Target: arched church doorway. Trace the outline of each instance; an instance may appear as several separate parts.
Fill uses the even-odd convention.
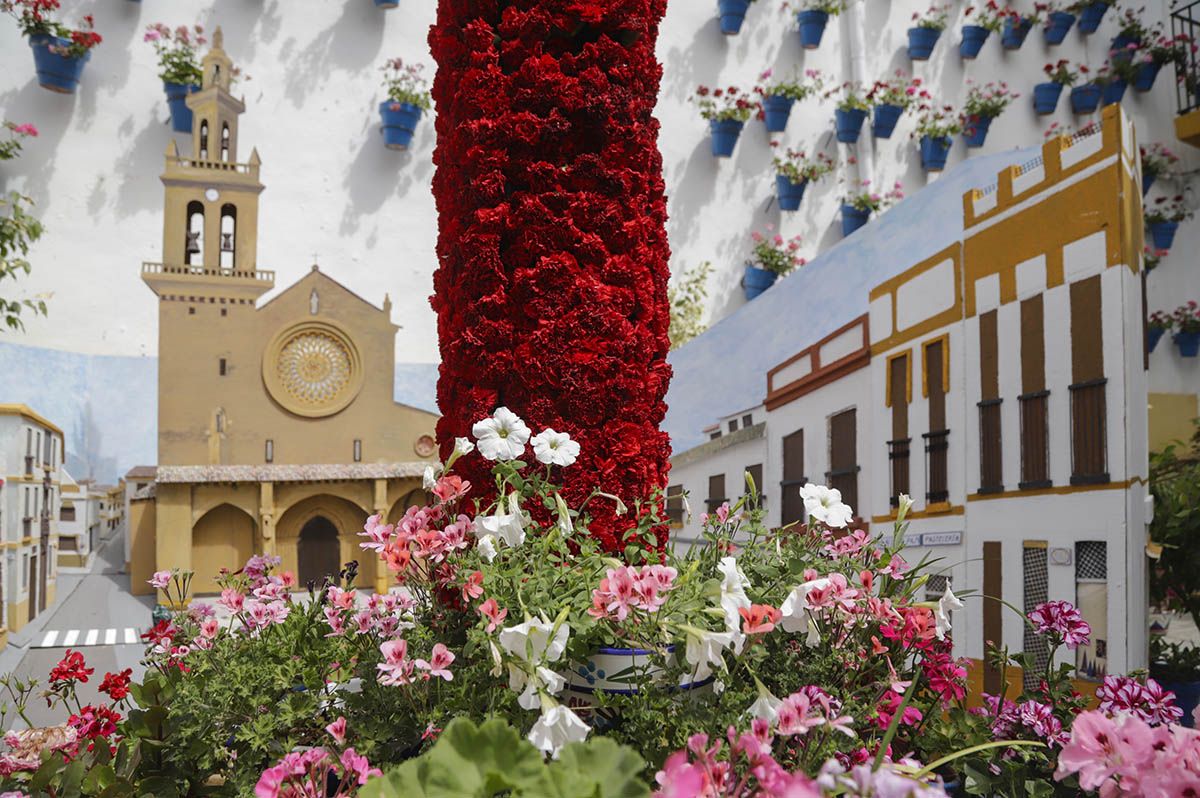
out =
[[[325,577],[336,575],[341,566],[338,529],[330,520],[318,514],[306,522],[300,532],[297,544],[297,567],[299,585],[306,586],[311,582],[321,585]]]

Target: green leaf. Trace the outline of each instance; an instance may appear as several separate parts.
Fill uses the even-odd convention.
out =
[[[644,798],[650,794],[649,787],[641,781],[639,776],[645,764],[644,760],[633,750],[608,738],[598,737],[583,743],[574,743],[563,748],[558,759],[550,763],[549,770],[553,777],[572,772],[580,782],[587,781],[594,783],[597,791],[582,793],[589,796],[594,795],[598,798]]]

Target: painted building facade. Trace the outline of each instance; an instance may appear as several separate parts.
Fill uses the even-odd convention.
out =
[[[64,468],[61,472],[61,502],[59,512],[59,534],[58,563],[61,568],[86,569],[91,566],[96,546],[100,542],[106,522],[102,517],[102,505],[107,495],[89,480],[77,480]]]
[[[1144,337],[1141,198],[1136,138],[1130,118],[1113,107],[1086,133],[1052,141],[961,197],[962,232],[935,252],[876,281],[867,294],[866,312],[808,343],[761,375],[765,414],[749,431],[721,428],[722,435],[674,457],[671,483],[689,492],[692,508],[741,496],[741,472],[758,467],[769,524],[784,525],[805,517],[797,489],[807,481],[835,486],[875,533],[892,529],[901,493],[913,497],[904,556],[913,563],[927,555],[940,560],[928,592],[937,595],[947,585],[975,595],[954,618],[956,653],[981,662],[987,640],[1019,651],[1040,641],[1024,634],[1021,618],[985,595],[1028,609],[1052,598],[1078,603],[1094,628],[1093,646],[1077,651],[1079,669],[1091,678],[1146,666],[1146,526],[1151,517],[1146,488],[1150,417],[1165,410],[1146,405],[1153,368]],[[1000,675],[977,667],[973,674],[989,692],[998,690]],[[699,519],[681,519],[680,538],[695,537]],[[793,296],[795,315],[808,311],[802,286]]]
[[[61,429],[28,406],[0,404],[0,474],[4,475],[0,489],[0,544],[4,552],[0,559],[0,618],[4,619],[3,641],[7,643],[7,633],[18,631],[54,602],[56,594],[58,529],[61,500],[61,471],[64,454],[64,442]]]
[[[420,496],[422,470],[434,453],[434,415],[393,402],[394,336],[390,299],[375,307],[313,266],[306,276],[263,305],[257,300],[274,286],[274,273],[257,267],[257,231],[260,159],[256,150],[239,162],[238,122],[245,105],[231,94],[232,63],[224,52],[219,28],[203,63],[203,86],[186,100],[194,115],[190,153],[181,156],[172,142],[166,157],[162,263],[143,263],[142,277],[159,302],[158,462],[151,485],[130,496],[130,561],[134,587],[141,590],[151,571],[176,567],[196,571],[195,590],[211,593],[220,568],[236,569],[253,553],[277,554],[303,584],[320,579],[351,559],[361,559],[360,584],[375,586],[374,564],[359,556],[357,533],[370,513],[395,517]]]

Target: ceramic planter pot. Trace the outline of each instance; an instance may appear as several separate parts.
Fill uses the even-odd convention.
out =
[[[382,132],[385,144],[388,149],[399,150],[407,150],[411,144],[416,127],[424,111],[419,107],[409,103],[397,103],[390,101],[385,101],[380,104],[379,108],[382,120]]]
[[[1050,45],[1058,45],[1062,43],[1076,20],[1075,15],[1060,11],[1053,11],[1048,16],[1047,22],[1044,28],[1044,34],[1045,42]]]
[[[1150,223],[1149,227],[1150,233],[1156,249],[1169,250],[1173,244],[1174,238],[1180,222],[1172,221]]]
[[[816,49],[820,43],[828,21],[828,12],[808,9],[797,12],[797,19],[801,44],[804,49]]]
[[[1055,112],[1063,88],[1062,84],[1051,82],[1037,84],[1034,88],[1033,101],[1035,112],[1041,115],[1047,115]]]
[[[1093,83],[1073,86],[1070,93],[1070,99],[1072,110],[1075,114],[1089,114],[1095,112],[1099,106],[1102,94],[1102,88]]]
[[[771,271],[760,268],[746,263],[743,281],[743,289],[747,300],[752,300],[756,298],[772,286],[778,278],[777,274]]]
[[[190,94],[200,91],[201,86],[194,84],[184,84],[164,82],[163,85],[171,115],[172,126],[173,132],[184,133],[190,133],[192,129],[193,115],[191,110],[186,103],[186,97]]]
[[[750,0],[718,0],[718,8],[721,32],[726,35],[735,35],[739,33],[745,18],[749,5]]]
[[[376,7],[384,9],[394,9],[399,5],[398,0],[373,0]]]
[[[1092,2],[1083,8],[1080,13],[1079,22],[1079,30],[1087,35],[1096,32],[1103,18],[1109,7],[1109,3],[1105,2]]]
[[[710,123],[712,153],[714,157],[731,157],[744,125],[744,121],[733,119],[712,119]]]
[[[776,193],[779,206],[781,211],[795,211],[799,209],[807,184],[806,179],[794,183],[788,176],[781,174],[776,174]]]
[[[911,60],[928,60],[941,34],[941,29],[917,26],[908,29],[908,53]]]
[[[839,142],[846,143],[854,143],[858,141],[863,123],[867,114],[866,110],[857,108],[846,110],[840,108],[835,110],[836,137]]]
[[[841,208],[843,237],[847,237],[865,225],[870,217],[870,211],[861,210],[849,204],[843,204]]]
[[[959,50],[961,57],[965,59],[975,59],[978,55],[991,32],[987,28],[976,25],[964,25]]]
[[[564,696],[568,705],[574,709],[587,709],[594,706],[596,693],[604,693],[612,695],[627,695],[636,694],[640,684],[661,680],[664,668],[654,663],[654,652],[642,649],[600,648],[583,662],[572,663],[569,669],[563,675],[566,682]],[[681,693],[694,695],[710,686],[713,680],[692,681],[685,674],[684,681],[677,686]],[[667,663],[673,662],[675,655],[675,646],[668,646],[665,650]]]
[[[1165,328],[1152,328],[1154,327],[1148,329],[1147,336],[1147,343],[1148,351],[1153,352],[1160,341],[1166,332]]]
[[[791,98],[777,95],[769,95],[764,97],[762,103],[766,130],[773,133],[784,132],[788,122],[795,101]]]
[[[1018,50],[1023,44],[1032,27],[1032,22],[1024,17],[1017,23],[1010,17],[1005,20],[1002,31],[1002,46],[1007,50]]]
[[[1181,331],[1175,333],[1173,337],[1181,356],[1191,358],[1195,358],[1200,352],[1200,332],[1185,332]]]
[[[1134,45],[1140,42],[1134,37],[1123,34],[1119,34],[1110,41],[1110,59],[1115,63],[1121,62],[1128,63],[1132,57],[1132,52],[1128,49],[1130,45]]]
[[[1143,170],[1142,181],[1142,196],[1146,198],[1157,177],[1155,173],[1148,173]]]
[[[1102,105],[1106,106],[1114,104],[1120,103],[1127,89],[1127,82],[1123,79],[1118,79],[1107,84],[1103,87],[1102,94]]]
[[[1193,719],[1193,712],[1200,702],[1200,681],[1170,681],[1160,681],[1163,688],[1175,694],[1175,705],[1183,710],[1183,717],[1179,722],[1184,726],[1195,729],[1195,723]]]
[[[964,129],[963,138],[967,147],[972,148],[977,148],[983,146],[994,117],[983,117],[977,116],[969,119],[967,125]]]
[[[1161,68],[1161,65],[1153,62],[1143,62],[1138,67],[1134,78],[1133,85],[1136,91],[1143,92],[1151,91]]]
[[[903,106],[888,104],[880,104],[873,107],[872,130],[874,137],[882,139],[890,138],[904,110]]]
[[[920,141],[920,153],[923,168],[928,172],[938,172],[944,169],[953,142],[949,136],[923,136]]]
[[[29,36],[29,44],[32,49],[39,86],[55,92],[65,94],[75,94],[84,66],[91,56],[90,50],[81,57],[72,58],[53,51],[57,49],[68,47],[71,43],[69,39],[41,34]]]

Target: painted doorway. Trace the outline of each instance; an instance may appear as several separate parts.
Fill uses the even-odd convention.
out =
[[[341,567],[339,535],[336,526],[324,516],[316,515],[304,524],[300,532],[297,548],[297,558],[298,580],[301,586],[306,586],[311,582],[320,585],[326,576],[334,576]]]

